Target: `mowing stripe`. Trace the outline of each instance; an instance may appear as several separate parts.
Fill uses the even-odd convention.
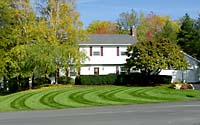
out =
[[[17,98],[10,103],[10,106],[15,109],[22,110],[29,110],[32,108],[30,107],[25,104],[25,100],[35,94],[34,92],[32,93],[28,93],[21,96]]]
[[[56,91],[54,89],[50,89],[50,90],[43,91],[39,91],[32,96],[28,98],[25,102],[28,106],[29,104],[29,108],[30,107],[33,109],[51,109],[51,107],[48,107],[50,106],[44,104],[40,102],[40,99],[45,95],[52,91]]]
[[[117,103],[109,100],[106,100],[98,96],[103,93],[107,93],[116,89],[118,88],[111,88],[113,89],[106,87],[102,89],[100,89],[98,90],[84,95],[84,98],[91,101],[95,101],[95,102],[100,104],[101,105],[111,105]]]
[[[78,88],[74,89],[71,89],[64,92],[56,96],[55,96],[54,100],[59,103],[63,105],[67,105],[69,107],[81,107],[88,106],[82,103],[77,102],[69,97],[70,96],[77,93],[77,92],[84,91],[82,89]]]
[[[127,100],[121,99],[114,96],[114,94],[118,93],[122,91],[125,91],[127,89],[123,87],[119,87],[121,88],[118,88],[109,92],[107,92],[97,95],[100,97],[106,100],[112,101],[117,103],[115,104],[126,104]]]
[[[69,107],[69,106],[61,104],[55,101],[54,98],[55,96],[60,94],[66,91],[67,90],[58,90],[60,91],[56,90],[51,92],[50,92],[42,96],[40,100],[41,103],[50,107],[60,109],[61,108],[65,108]]]
[[[102,105],[98,103],[93,101],[88,100],[84,98],[84,95],[87,94],[91,93],[99,89],[97,88],[93,89],[95,88],[83,91],[80,91],[72,94],[68,96],[68,97],[74,101],[78,102],[79,103],[85,104],[87,106],[99,106]]]

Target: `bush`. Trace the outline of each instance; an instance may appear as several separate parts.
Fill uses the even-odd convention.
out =
[[[51,80],[47,78],[43,77],[39,77],[35,79],[34,80],[33,85],[31,86],[35,87],[40,86],[44,84],[51,84]]]
[[[75,80],[72,78],[64,76],[61,76],[63,77],[60,77],[57,79],[58,81],[57,80],[58,84],[75,84]]]
[[[111,75],[98,75],[100,76],[92,75],[82,75],[79,77],[77,77],[75,81],[77,82],[74,84],[81,85],[111,85],[115,84],[115,83],[117,79],[117,75],[113,74],[109,74]]]
[[[137,85],[141,86],[148,85],[147,81],[144,75],[140,73],[131,73],[133,74],[125,75],[127,74],[115,75],[117,74],[101,75],[97,76],[93,75],[81,75],[81,76],[76,78],[76,83],[74,84],[81,85]],[[171,83],[172,76],[163,76],[157,75],[159,76],[151,76],[150,79],[151,85],[154,84],[167,84]]]
[[[11,78],[13,79],[5,80],[4,79],[3,87],[4,85],[4,90],[7,91],[12,92],[10,93],[16,92],[22,90],[28,89],[29,87],[29,79],[27,78]],[[8,91],[7,89],[8,87]]]

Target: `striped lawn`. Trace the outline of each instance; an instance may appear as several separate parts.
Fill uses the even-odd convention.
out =
[[[159,87],[135,87],[113,86],[101,86],[85,87],[87,86],[81,87],[70,87],[66,86],[58,87],[54,86],[56,87],[44,88],[36,90],[30,90],[4,96],[0,96],[0,111],[3,112],[8,111],[31,110],[36,110],[57,109],[72,108],[79,107],[102,106],[115,105],[136,104],[155,103],[164,102],[179,101],[192,100],[196,100],[200,99],[200,91],[188,90],[177,90],[171,89],[165,86]]]

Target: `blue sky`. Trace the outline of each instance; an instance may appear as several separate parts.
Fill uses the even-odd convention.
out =
[[[77,0],[77,11],[80,13],[81,17],[80,17],[84,24],[84,27],[88,26],[88,24],[95,20],[101,20],[116,21],[119,17],[120,13],[129,11],[133,8],[134,10],[138,12],[142,12],[145,14],[149,14],[152,10],[155,14],[160,15],[170,16],[174,20],[178,19],[183,16],[187,13],[193,18],[197,18],[199,13],[200,13],[200,0]]]

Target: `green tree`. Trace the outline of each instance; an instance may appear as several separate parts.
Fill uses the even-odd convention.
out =
[[[92,21],[94,22],[90,23],[87,29],[88,33],[93,34],[118,34],[118,29],[116,24],[108,21],[103,21],[95,20],[97,21]]]
[[[66,70],[72,65],[77,67],[75,68],[80,68],[80,63],[85,60],[86,57],[84,53],[78,51],[79,45],[78,47],[78,42],[83,41],[87,39],[87,35],[85,29],[84,31],[82,27],[82,23],[79,19],[79,13],[75,11],[75,2],[74,0],[68,1],[62,0],[64,1],[52,0],[48,0],[47,2],[47,6],[43,8],[42,9],[43,17],[46,17],[46,21],[48,25],[49,23],[50,32],[48,32],[47,37],[52,37],[51,42],[55,44],[56,48],[53,50],[55,50],[54,59],[54,63],[52,64],[55,64],[57,69],[61,68],[65,68]],[[65,76],[68,76],[67,72]]]
[[[184,21],[181,24],[180,29],[178,33],[177,40],[178,38],[178,45],[180,45],[184,52],[185,52],[195,57],[197,57],[194,47],[195,45],[194,39],[195,35],[194,32],[195,34],[194,27],[194,23],[195,23],[193,19],[192,20],[188,14],[185,14],[185,15],[182,20]]]
[[[156,40],[148,41],[140,41],[135,44],[134,44],[128,48],[127,53],[128,58],[126,64],[126,66],[130,69],[140,70],[142,74],[146,76],[148,84],[150,82],[149,79],[151,75],[158,75],[159,72],[163,69],[183,69],[187,68],[187,63],[185,59],[184,55],[181,51],[181,49],[175,44],[177,43],[172,42],[167,39],[154,39]]]
[[[195,48],[192,50],[196,52],[193,54],[195,58],[196,57],[198,59],[200,59],[200,14],[199,16],[195,23],[194,28],[194,41],[193,41],[195,45],[196,46],[192,46]]]
[[[59,68],[67,68],[72,65],[76,67],[80,67],[81,62],[86,58],[84,53],[78,51],[78,42],[86,39],[87,34],[82,28],[82,24],[79,19],[79,15],[71,5],[74,2],[56,1],[49,1],[47,8],[41,8],[44,10],[46,9],[45,17],[38,18],[32,8],[28,0],[22,1],[17,1],[11,0],[6,2],[4,1],[0,1],[0,10],[1,14],[0,23],[0,50],[1,54],[0,67],[0,75],[6,79],[15,78],[26,77],[30,77],[34,75],[47,76],[51,73],[56,71]]]

